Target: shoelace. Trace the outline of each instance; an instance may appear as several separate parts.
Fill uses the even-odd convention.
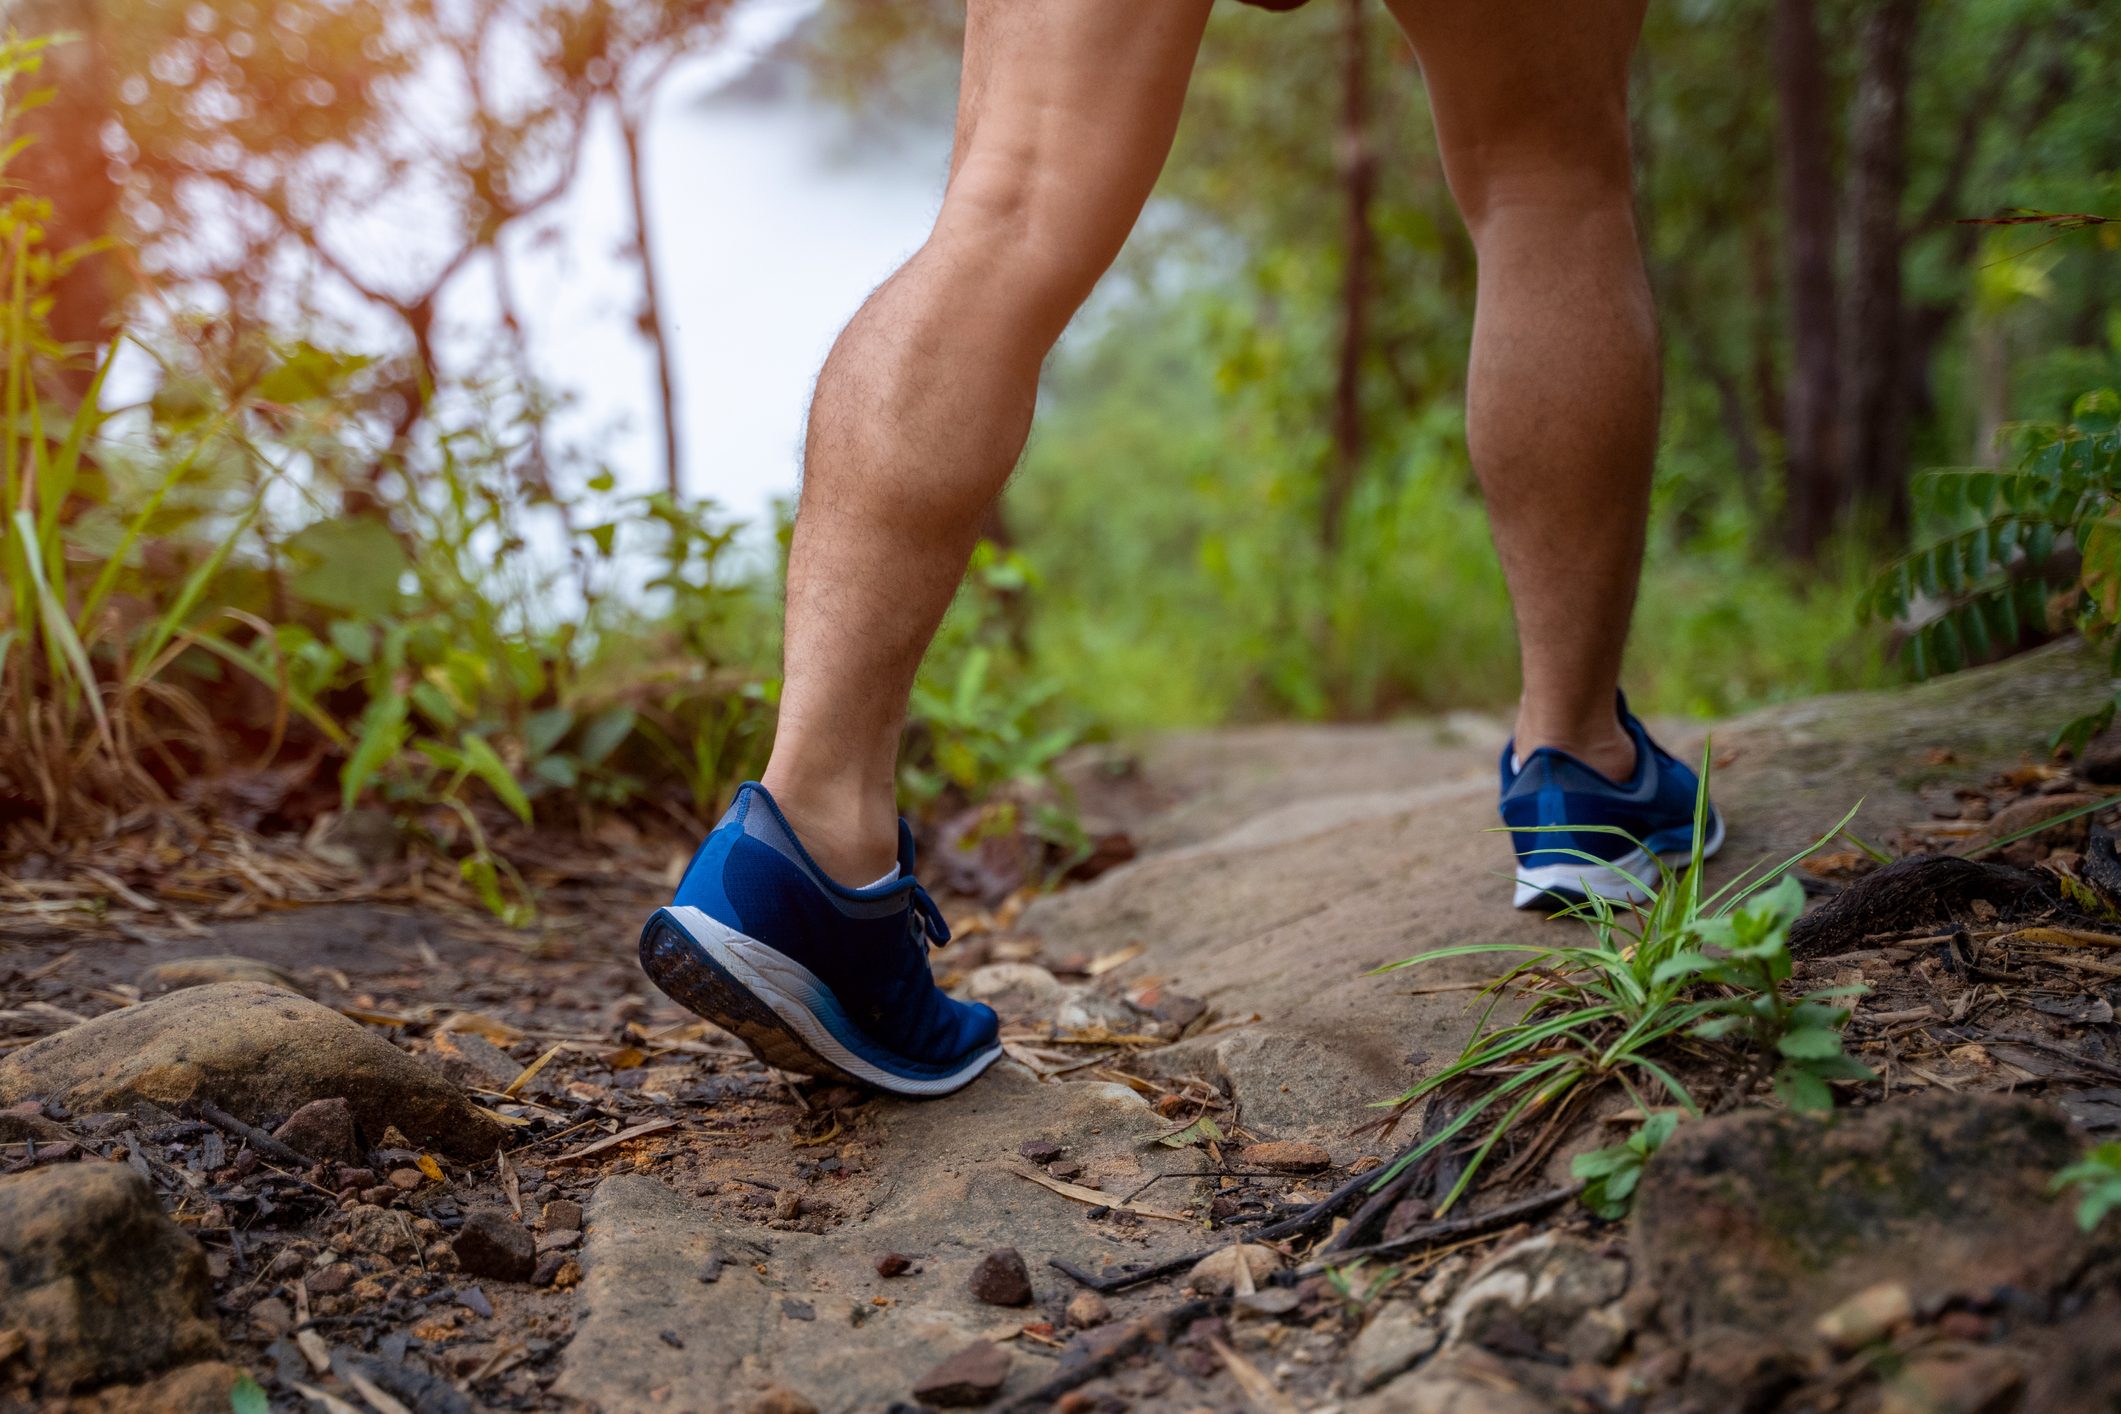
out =
[[[947,944],[951,933],[933,897],[916,881],[911,890],[906,953],[884,993],[883,1015],[895,1019],[896,1043],[916,1053],[928,1051],[954,1023],[953,1012],[944,994],[935,986],[927,961],[929,949]]]
[[[940,948],[950,941],[951,933],[939,907],[923,886],[915,882],[911,891],[912,916],[917,922],[924,942]]]

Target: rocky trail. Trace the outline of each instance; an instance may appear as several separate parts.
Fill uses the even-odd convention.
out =
[[[2083,816],[1996,852],[1979,847],[2121,785],[2121,751],[2052,764],[2047,731],[2109,689],[2088,655],[2057,649],[1917,688],[1788,704],[1715,730],[1716,795],[1732,826],[1716,878],[1801,851],[1861,797],[1852,832],[1901,856],[1948,850],[1980,862],[1886,867],[1835,841],[1802,871],[1817,902],[1796,945],[1806,986],[1865,984],[1848,1043],[1881,1076],[1822,1124],[1733,1082],[1650,1163],[1632,1219],[1601,1222],[1573,1199],[1567,1156],[1624,1135],[1630,1115],[1609,1110],[1441,1214],[1433,1181],[1368,1192],[1421,1122],[1381,1107],[1464,1044],[1492,959],[1376,974],[1376,966],[1469,940],[1552,942],[1563,924],[1509,911],[1490,771],[1502,728],[1476,716],[1378,726],[1253,728],[1174,738],[1074,763],[1086,825],[1135,857],[1058,893],[950,907],[960,939],[935,957],[949,983],[1001,1010],[1009,1058],[960,1096],[918,1105],[783,1077],[652,991],[633,962],[634,930],[661,891],[662,858],[599,871],[556,861],[540,875],[554,923],[521,935],[387,897],[303,907],[254,859],[246,905],[204,907],[180,885],[181,836],[107,862],[9,861],[0,903],[0,1408],[834,1412],[899,1408],[1476,1412],[1664,1410],[2121,1410],[2121,1243],[2080,1232],[2047,1182],[2095,1140],[2121,1136],[2121,928],[2095,906],[2109,849]]]

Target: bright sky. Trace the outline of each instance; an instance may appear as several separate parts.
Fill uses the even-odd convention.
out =
[[[814,378],[836,334],[866,296],[923,239],[940,201],[948,160],[948,131],[914,131],[887,145],[868,140],[850,153],[851,120],[786,83],[775,98],[740,102],[715,96],[725,82],[752,67],[815,8],[818,0],[744,0],[716,52],[670,75],[649,133],[651,230],[674,340],[687,487],[754,521],[796,486],[803,421]],[[630,487],[660,485],[660,448],[648,351],[630,325],[638,290],[636,272],[623,251],[631,230],[616,128],[594,132],[572,193],[556,214],[561,240],[550,246],[521,241],[512,261],[541,373],[581,401],[562,424],[562,438],[596,448]],[[484,280],[469,280],[455,315],[472,318],[489,295]]]

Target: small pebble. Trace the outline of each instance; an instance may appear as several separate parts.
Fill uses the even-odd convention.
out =
[[[988,1253],[974,1268],[968,1280],[969,1289],[974,1296],[987,1304],[1010,1307],[1028,1306],[1034,1297],[1028,1270],[1021,1255],[1014,1248],[1004,1248]]]

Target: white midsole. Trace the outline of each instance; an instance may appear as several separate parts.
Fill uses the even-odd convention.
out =
[[[1557,864],[1528,867],[1518,865],[1512,905],[1519,908],[1554,902],[1553,894],[1556,890],[1603,897],[1618,902],[1641,902],[1649,899],[1648,887],[1659,879],[1658,860],[1645,850],[1638,849],[1606,865],[1593,865],[1586,861],[1567,860]],[[1703,849],[1704,860],[1718,853],[1724,841],[1725,827],[1720,814]],[[1666,864],[1682,864],[1691,857],[1691,850],[1670,852],[1662,857]]]
[[[829,991],[816,976],[787,956],[726,926],[694,906],[673,906],[665,910],[697,944],[768,1008],[816,1054],[857,1079],[895,1093],[920,1096],[945,1094],[962,1087],[1003,1054],[999,1044],[978,1053],[948,1074],[925,1080],[909,1079],[884,1070],[847,1049],[802,1000]]]

